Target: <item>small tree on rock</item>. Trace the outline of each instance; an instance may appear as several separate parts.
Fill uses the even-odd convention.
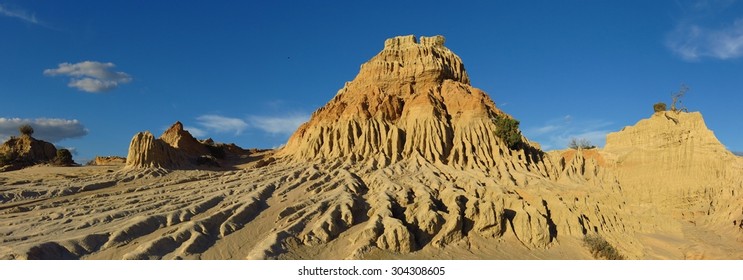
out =
[[[680,90],[672,95],[672,100],[671,111],[676,112],[674,113],[683,112],[688,112],[687,108],[682,104],[681,99],[686,93],[689,89],[689,87],[683,84],[682,83]]]
[[[24,124],[19,127],[19,131],[21,134],[22,135],[30,136],[34,133],[34,129],[28,124]]]
[[[665,103],[661,102],[660,102],[653,105],[654,112],[663,112],[667,110],[667,105]]]

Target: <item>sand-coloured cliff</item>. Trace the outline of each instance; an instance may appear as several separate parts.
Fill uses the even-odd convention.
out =
[[[740,204],[743,199],[743,158],[734,155],[724,147],[706,125],[700,112],[680,112],[667,111],[654,113],[650,118],[641,120],[636,124],[607,135],[607,143],[604,150],[613,156],[613,169],[627,195],[639,204],[651,203],[659,215],[673,217],[685,222],[704,224],[716,229],[728,231],[739,229],[743,214]]]

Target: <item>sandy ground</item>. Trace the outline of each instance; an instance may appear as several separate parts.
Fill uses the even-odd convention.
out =
[[[362,243],[359,239],[372,222],[363,210],[354,210],[356,216],[350,226],[325,242],[310,242],[303,238],[328,216],[339,214],[333,211],[333,201],[321,199],[323,194],[338,191],[334,196],[342,197],[345,193],[332,189],[313,193],[307,189],[353,184],[355,179],[344,173],[329,173],[311,168],[287,164],[249,170],[209,171],[190,170],[180,171],[150,170],[126,171],[117,166],[54,167],[40,166],[0,174],[0,256],[7,259],[22,258],[85,259],[232,259],[259,258],[298,259],[342,259],[349,258],[382,259],[592,259],[591,254],[578,236],[560,233],[554,241],[543,247],[528,245],[513,232],[506,232],[496,239],[470,233],[441,246],[426,245],[408,252],[381,249],[374,246],[363,248],[363,254],[351,254]],[[635,242],[640,253],[627,256],[644,259],[743,259],[743,244],[736,235],[681,221],[673,230],[624,236],[620,233],[611,239],[621,250],[624,246],[615,240]],[[519,190],[527,200],[541,194],[526,188]],[[361,198],[372,201],[371,193],[364,193]],[[309,195],[314,203],[301,204]],[[581,191],[573,190],[566,195],[572,196]]]

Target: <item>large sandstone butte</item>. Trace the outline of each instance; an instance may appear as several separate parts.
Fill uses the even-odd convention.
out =
[[[510,151],[504,141],[494,134],[498,129],[493,120],[497,118],[512,118],[495,107],[494,103],[486,93],[470,85],[470,81],[460,58],[444,46],[444,37],[440,36],[417,38],[411,35],[386,39],[383,50],[369,61],[363,64],[356,78],[344,86],[330,102],[315,112],[308,122],[299,127],[279,154],[305,160],[326,162],[330,161],[365,162],[375,167],[381,167],[406,159],[420,157],[432,163],[443,163],[451,166],[486,169],[498,169],[504,173],[512,169],[526,169],[526,165],[539,163],[525,159],[534,155],[526,153],[524,149]],[[517,166],[511,166],[505,162],[522,162]],[[545,166],[532,166],[531,168],[545,170]]]
[[[569,150],[544,153],[524,139],[520,145],[508,145],[499,135],[498,119],[512,118],[498,109],[488,95],[472,86],[460,59],[444,46],[443,36],[427,37],[401,36],[387,40],[382,51],[361,67],[360,73],[292,135],[286,146],[265,162],[245,169],[225,171],[170,170],[185,164],[202,150],[178,124],[156,140],[149,132],[136,135],[132,141],[126,168],[119,172],[81,179],[68,186],[48,178],[43,185],[53,191],[35,192],[6,191],[1,199],[12,205],[0,208],[0,232],[6,236],[0,244],[0,256],[11,258],[238,259],[302,258],[306,259],[381,258],[592,258],[581,242],[585,235],[600,235],[627,258],[743,258],[741,247],[743,214],[740,208],[743,161],[727,152],[704,125],[699,114],[663,112],[608,137],[606,150]],[[13,180],[14,190],[38,188],[39,184]]]

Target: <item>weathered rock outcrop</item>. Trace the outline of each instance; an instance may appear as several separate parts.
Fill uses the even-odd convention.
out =
[[[632,126],[626,127],[620,131],[608,134],[604,151],[613,157],[612,169],[617,176],[628,198],[636,200],[640,203],[653,203],[659,211],[674,217],[696,223],[707,222],[732,228],[743,218],[743,211],[740,207],[740,201],[743,201],[743,159],[734,155],[726,149],[706,126],[702,116],[698,111],[691,113],[667,111],[656,113]]]
[[[193,137],[188,131],[184,129],[181,122],[176,122],[162,134],[159,138],[155,138],[150,132],[141,132],[135,135],[131,141],[126,162],[126,168],[153,168],[176,169],[188,169],[200,166],[220,167],[219,161],[225,158],[245,156],[250,152],[232,144],[215,143],[212,139],[200,141]]]
[[[28,135],[22,135],[18,137],[12,137],[0,146],[0,154],[6,158],[8,165],[2,169],[0,171],[6,171],[18,169],[36,164],[45,163],[49,163],[55,159],[57,150],[55,146],[51,143],[36,139]]]
[[[340,219],[337,213],[306,214],[307,201],[299,200],[290,209],[303,216],[277,219],[276,224],[298,225],[289,221],[312,220],[315,214],[332,219],[321,221],[320,229],[328,227],[338,230],[354,225],[348,221],[367,220],[359,233],[351,237],[355,245],[351,257],[359,257],[373,247],[398,252],[412,252],[428,246],[442,248],[474,234],[487,238],[513,238],[527,247],[549,247],[559,235],[580,237],[588,232],[623,232],[632,230],[633,226],[624,227],[617,222],[604,222],[608,217],[616,221],[621,215],[614,210],[624,201],[615,198],[599,200],[587,197],[587,192],[603,198],[619,190],[615,177],[603,168],[604,161],[599,155],[586,152],[561,156],[548,156],[522,139],[524,144],[513,148],[499,137],[497,118],[512,118],[497,108],[488,95],[472,86],[460,58],[444,46],[444,37],[422,37],[419,44],[413,35],[387,39],[382,51],[363,65],[354,80],[348,83],[291,136],[287,145],[276,154],[284,160],[313,163],[320,171],[342,169],[352,173],[356,187],[352,192],[319,192],[323,196],[358,197],[361,192],[370,208],[366,214],[350,211],[351,218]],[[541,185],[555,186],[557,181],[562,184],[599,186],[595,190],[581,189],[563,197],[557,191],[535,187]],[[315,228],[311,233],[325,237],[319,240],[300,235],[306,246],[330,241],[339,234],[324,229],[320,235]],[[331,184],[319,182],[309,186],[308,190],[316,189],[317,184],[329,189]],[[319,225],[308,222],[307,227]]]
[[[330,102],[315,112],[309,121],[301,126],[291,137],[286,145],[278,154],[305,160],[326,162],[331,161],[366,162],[375,167],[382,167],[403,160],[419,156],[428,161],[462,167],[492,170],[496,176],[504,177],[513,170],[537,170],[547,177],[549,169],[531,149],[511,149],[495,133],[500,129],[494,122],[494,118],[512,118],[495,107],[490,97],[482,91],[471,86],[461,59],[445,47],[443,36],[421,37],[420,44],[413,35],[387,39],[383,50],[369,61],[362,65],[360,71],[353,81],[347,83]]]
[[[185,130],[181,122],[176,122],[158,138],[170,146],[181,151],[186,154],[192,156],[196,156],[205,155],[210,153],[206,146],[193,137],[189,132]]]
[[[168,143],[160,139],[156,139],[149,131],[138,133],[134,136],[130,144],[129,150],[126,163],[126,168],[163,168],[168,169],[187,168],[192,166],[196,163],[188,158],[186,154],[169,145]]]
[[[126,159],[125,157],[115,156],[97,156],[97,157],[89,162],[88,165],[104,166],[109,165],[125,165],[126,163]]]
[[[126,163],[126,168],[158,168],[173,169],[190,168],[197,165],[196,159],[200,156],[209,154],[208,150],[203,144],[199,142],[187,131],[183,129],[182,123],[176,122],[161,135],[160,138],[156,138],[149,132],[141,132],[135,135],[131,141]]]

